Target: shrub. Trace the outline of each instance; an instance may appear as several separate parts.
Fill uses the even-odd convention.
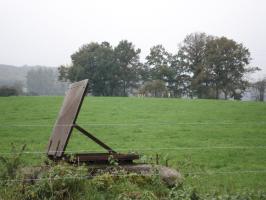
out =
[[[21,149],[19,150],[17,150],[14,144],[11,144],[12,148],[11,147],[11,152],[9,155],[5,156],[0,156],[0,162],[1,168],[0,177],[2,181],[1,182],[2,184],[6,184],[8,181],[17,177],[17,172],[19,168],[22,163],[22,159],[21,159],[24,149],[25,151],[26,145],[23,145]]]
[[[28,200],[47,199],[53,200],[58,199],[72,200],[73,199],[86,199],[90,200],[99,199],[107,199],[130,200],[136,199],[151,200],[163,199],[184,200],[240,200],[255,200],[266,199],[266,195],[265,191],[250,191],[248,190],[240,192],[222,194],[218,192],[206,193],[198,192],[196,188],[190,186],[184,183],[175,186],[171,188],[167,187],[161,179],[156,170],[151,176],[140,175],[133,173],[127,173],[120,168],[114,165],[108,172],[102,170],[96,173],[93,177],[88,175],[88,166],[74,166],[64,162],[56,163],[51,162],[41,168],[42,170],[38,172],[35,178],[25,179],[25,175],[18,173],[22,163],[21,157],[25,148],[25,144],[21,149],[16,150],[14,145],[12,145],[12,152],[10,156],[0,157],[2,169],[0,172],[2,179],[6,180],[5,184],[0,185],[0,199]]]
[[[17,96],[19,95],[19,91],[14,87],[8,86],[4,86],[0,87],[0,96]]]
[[[23,195],[23,199],[27,200],[38,199],[74,199],[82,193],[85,189],[85,185],[87,172],[86,168],[82,166],[80,167],[76,167],[65,163],[61,163],[52,167],[48,170],[44,172],[39,177],[33,184],[26,183],[22,183],[20,188]]]

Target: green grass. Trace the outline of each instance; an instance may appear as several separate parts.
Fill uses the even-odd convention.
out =
[[[185,183],[194,186],[201,191],[210,191],[214,190],[227,191],[236,191],[248,188],[255,190],[265,190],[266,184],[266,104],[255,102],[243,102],[215,100],[194,100],[146,98],[94,97],[86,97],[78,120],[78,124],[93,133],[99,138],[115,149],[122,151],[120,152],[136,151],[142,154],[154,156],[158,153],[162,160],[167,157],[171,166],[180,170],[185,177]],[[54,123],[62,103],[63,97],[9,97],[0,99],[0,152],[9,152],[11,143],[18,145],[27,144],[27,151],[44,152]],[[70,151],[101,151],[103,150],[75,131],[72,135],[67,150]],[[46,155],[33,154],[24,154],[27,164],[39,164]],[[196,174],[187,176],[188,173]]]

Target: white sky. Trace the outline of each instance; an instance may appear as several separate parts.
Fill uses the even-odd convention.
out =
[[[173,53],[177,52],[178,44],[184,39],[187,34],[198,31],[218,36],[225,36],[243,44],[250,49],[253,59],[252,64],[264,69],[262,72],[257,73],[256,77],[262,77],[266,72],[266,0],[96,0],[92,1],[86,0],[0,0],[0,63],[14,65],[38,65],[57,66],[70,63],[70,55],[76,51],[83,44],[93,41],[101,42],[107,41],[116,46],[120,40],[126,39],[134,43],[137,48],[141,48],[143,59],[148,53],[150,47],[157,44],[161,44],[168,50]]]

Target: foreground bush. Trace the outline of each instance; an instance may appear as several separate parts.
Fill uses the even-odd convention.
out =
[[[250,191],[232,194],[225,194],[213,193],[201,194],[194,188],[181,185],[169,188],[164,184],[156,174],[148,177],[135,174],[126,174],[122,171],[115,172],[115,174],[105,173],[92,177],[88,176],[88,172],[86,166],[77,167],[62,163],[51,167],[40,174],[38,178],[32,179],[27,179],[17,175],[18,182],[11,180],[6,182],[0,189],[0,199],[17,199],[26,200],[49,199],[53,200],[58,199],[65,199],[69,200],[80,199],[87,199],[91,200],[100,199],[117,199],[121,200],[140,199],[148,200],[165,199],[173,199],[177,200],[181,199],[190,200],[205,200],[203,199],[221,200],[225,199],[232,200],[243,200],[266,199],[266,192],[250,192]]]
[[[1,184],[3,185],[11,179],[15,179],[17,175],[18,171],[21,166],[23,162],[23,160],[21,159],[24,149],[25,151],[26,145],[23,145],[20,150],[16,149],[16,148],[14,144],[11,144],[11,152],[9,156],[3,157],[5,156],[0,156],[0,168],[1,172],[0,173],[0,177],[1,181],[0,182],[0,186]]]
[[[169,191],[167,187],[156,175],[152,176],[142,176],[135,174],[127,174],[123,171],[118,171],[110,173],[105,173],[95,176],[89,176],[86,166],[72,166],[66,163],[62,163],[57,165],[50,167],[39,174],[39,176],[35,178],[28,178],[22,175],[17,175],[15,179],[6,180],[5,185],[2,185],[0,193],[2,199],[23,199],[27,200],[40,199],[156,199],[166,197]]]
[[[75,166],[65,163],[49,163],[38,168],[37,174],[33,172],[29,174],[23,172],[21,155],[25,148],[25,145],[18,152],[13,145],[12,150],[13,154],[5,157],[1,157],[0,170],[1,183],[0,186],[0,199],[28,200],[48,199],[51,200],[64,199],[68,200],[81,199],[95,200],[100,199],[108,199],[129,200],[133,199],[142,200],[172,199],[177,200],[181,199],[188,200],[203,200],[207,199],[216,200],[256,200],[266,199],[266,192],[249,191],[231,194],[221,194],[217,192],[207,193],[199,193],[195,188],[180,184],[170,188],[165,185],[156,172],[150,176],[146,176],[133,173],[129,174],[122,170],[115,169],[109,172],[100,172],[96,174],[90,174],[87,166]]]

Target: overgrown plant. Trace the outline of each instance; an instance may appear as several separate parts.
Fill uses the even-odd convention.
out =
[[[26,147],[26,144],[25,144],[18,150],[12,142],[11,147],[11,153],[5,156],[0,156],[0,161],[1,169],[2,169],[0,173],[1,182],[3,185],[3,183],[5,184],[8,180],[13,179],[17,176],[17,172],[22,163],[22,155]]]
[[[111,155],[108,157],[108,161],[110,165],[114,166],[118,166],[118,164],[119,164],[117,159],[115,159],[113,155]]]
[[[73,166],[66,163],[60,163],[52,167],[46,171],[43,172],[40,176],[33,184],[29,183],[22,183],[21,188],[22,188],[21,193],[23,194],[23,198],[27,200],[36,199],[74,199],[78,197],[80,192],[85,191],[85,182],[88,177],[87,171],[88,171],[86,167],[82,166],[76,167],[78,166]]]
[[[1,157],[1,164],[4,170],[1,170],[1,175],[5,174],[5,180],[15,179],[19,181],[10,181],[6,184],[0,185],[0,199],[29,200],[47,199],[51,200],[62,199],[68,200],[77,199],[86,199],[90,200],[99,199],[140,200],[155,200],[159,199],[188,200],[221,200],[225,199],[230,200],[254,200],[266,199],[266,194],[263,190],[262,192],[249,190],[232,193],[229,192],[223,193],[216,191],[202,192],[196,187],[191,186],[188,182],[169,188],[162,180],[156,167],[153,172],[149,175],[133,173],[128,173],[121,168],[116,166],[110,167],[110,170],[102,171],[93,175],[89,175],[88,167],[84,165],[80,166],[72,165],[64,162],[52,163],[47,162],[45,166],[41,167],[41,171],[39,171],[37,177],[28,181],[23,175],[18,173],[22,162],[21,157],[25,148],[25,144],[18,152],[12,144],[12,152],[11,156]],[[178,164],[191,169],[193,164],[190,159]],[[111,164],[114,161],[110,158]]]

